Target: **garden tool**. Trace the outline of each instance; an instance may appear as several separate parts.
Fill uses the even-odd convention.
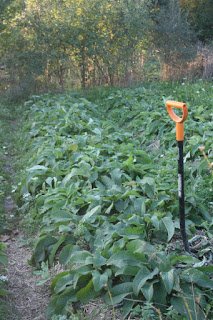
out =
[[[179,208],[180,230],[182,238],[185,251],[189,252],[189,245],[187,236],[186,232],[185,219],[185,212],[184,179],[184,169],[183,154],[184,132],[184,121],[186,120],[188,113],[187,105],[185,103],[181,102],[167,100],[166,103],[167,110],[171,118],[176,124],[176,138],[178,146],[178,186]],[[180,117],[174,112],[173,108],[177,108],[182,110],[182,116]]]

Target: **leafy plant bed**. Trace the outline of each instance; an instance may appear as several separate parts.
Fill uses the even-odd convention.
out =
[[[114,307],[120,307],[124,318],[128,316],[150,319],[202,319],[211,318],[212,289],[213,285],[212,246],[212,186],[212,109],[209,104],[211,84],[201,82],[193,84],[172,85],[167,83],[132,89],[119,90],[97,97],[95,103],[74,95],[34,96],[25,105],[29,108],[26,145],[29,160],[21,182],[16,189],[21,204],[20,211],[26,215],[25,220],[30,224],[39,226],[39,233],[31,263],[39,268],[45,264],[50,267],[58,262],[62,269],[51,281],[52,298],[48,311],[50,319],[54,315],[63,315],[69,317],[75,305],[79,302],[84,303],[101,296],[106,303]],[[172,97],[178,100],[186,100],[190,111],[186,126],[185,163],[187,229],[193,254],[190,255],[184,252],[179,234],[179,225],[177,199],[176,145],[174,127],[165,111],[163,99]],[[205,158],[198,148],[205,145]]]

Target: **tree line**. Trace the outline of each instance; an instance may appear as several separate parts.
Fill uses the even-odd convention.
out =
[[[196,59],[198,43],[206,46],[212,44],[213,24],[212,20],[213,12],[213,5],[211,0],[133,0],[14,0],[2,0],[0,4],[0,77],[2,78],[1,91],[8,91],[15,95],[29,94],[33,92],[53,90],[64,90],[71,87],[87,87],[107,84],[112,85],[127,85],[135,81],[164,78],[172,74],[177,77],[183,76],[179,69],[184,70]]]

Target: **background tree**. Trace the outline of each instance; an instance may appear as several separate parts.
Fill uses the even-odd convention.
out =
[[[191,26],[196,33],[197,36],[199,40],[205,43],[207,43],[213,40],[213,1],[211,0],[180,0],[180,4],[182,9],[186,12],[188,16],[188,20]]]
[[[151,10],[151,18],[153,22],[153,34],[152,32],[154,46],[157,50],[158,54],[161,64],[161,73],[164,78],[170,77],[172,72],[174,73],[173,77],[179,78],[181,71],[181,69],[185,68],[185,63],[189,61],[195,57],[196,53],[196,37],[190,28],[187,18],[186,14],[182,11],[179,0],[161,0],[159,1],[152,2]]]
[[[198,0],[189,1],[177,0],[151,0],[147,1],[139,0],[65,0],[15,0],[5,0],[1,2],[0,45],[0,64],[4,65],[9,81],[2,86],[9,94],[19,96],[43,91],[54,90],[62,91],[75,86],[87,87],[97,85],[118,85],[129,84],[134,78],[140,81],[151,77],[151,72],[146,67],[147,63],[151,66],[160,65],[155,71],[157,76],[163,78],[171,77],[181,78],[184,70],[189,67],[197,52],[197,39],[210,43],[211,36],[209,32],[211,8],[210,0],[205,1],[208,5],[208,10],[204,8],[204,1]]]

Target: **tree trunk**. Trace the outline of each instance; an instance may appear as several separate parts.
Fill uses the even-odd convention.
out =
[[[108,73],[110,86],[114,86],[114,74],[111,68],[109,66],[108,71]]]
[[[86,87],[86,69],[87,71],[86,62],[86,58],[85,49],[84,45],[81,49],[81,62],[80,66],[81,74],[81,85],[84,90]]]
[[[59,77],[59,84],[61,88],[62,93],[64,90],[64,70],[62,64],[59,63],[59,73],[58,71]]]

